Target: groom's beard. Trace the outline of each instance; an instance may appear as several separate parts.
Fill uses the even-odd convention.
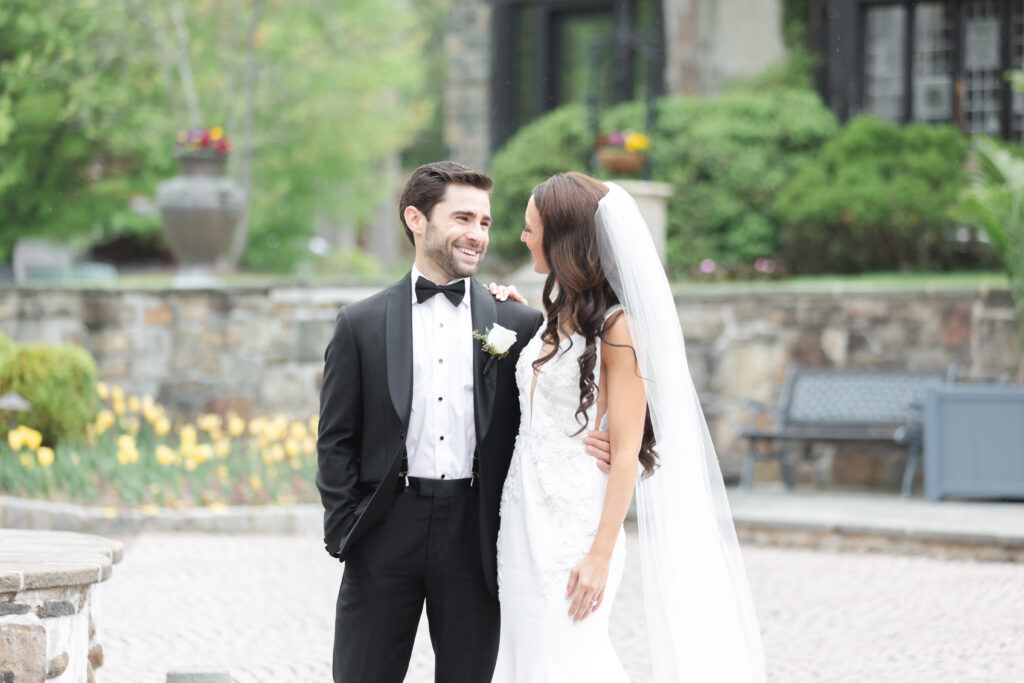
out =
[[[425,254],[452,280],[473,276],[485,254],[485,249],[474,244],[473,249],[478,250],[478,255],[475,263],[470,264],[462,260],[456,250],[454,241],[446,241],[440,230],[434,226],[433,222],[428,222],[424,233]]]

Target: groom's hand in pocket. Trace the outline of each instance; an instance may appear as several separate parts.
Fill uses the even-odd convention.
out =
[[[597,467],[607,474],[610,473],[610,461],[611,459],[609,433],[606,431],[597,431],[595,430],[588,433],[584,440],[588,453],[597,459]]]

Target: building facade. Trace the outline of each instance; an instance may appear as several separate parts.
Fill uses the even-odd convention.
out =
[[[488,168],[491,155],[522,126],[558,106],[574,102],[596,103],[601,106],[663,94],[713,94],[732,78],[760,71],[784,57],[779,0],[452,0],[451,20],[445,43],[447,74],[445,101],[445,140],[452,158],[480,168]]]

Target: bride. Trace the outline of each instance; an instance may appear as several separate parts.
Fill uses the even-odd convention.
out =
[[[760,634],[716,456],[687,367],[684,345],[673,297],[646,225],[630,195],[613,183],[604,184],[580,172],[555,175],[534,189],[526,210],[522,239],[532,255],[536,272],[548,274],[542,298],[548,320],[522,350],[516,369],[522,416],[515,450],[503,491],[497,548],[501,629],[494,683],[629,682],[607,636],[610,610],[622,578],[626,553],[622,524],[636,490],[646,614],[655,680],[659,683],[761,682],[765,680]],[[609,475],[594,467],[582,438],[594,425],[606,425],[612,443]]]

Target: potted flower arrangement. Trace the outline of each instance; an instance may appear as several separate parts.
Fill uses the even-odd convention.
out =
[[[651,145],[649,137],[643,133],[630,130],[624,130],[600,135],[595,143],[595,156],[599,165],[608,173],[624,175],[635,174],[641,171],[646,163],[647,155]]]
[[[216,283],[214,275],[218,260],[226,255],[232,243],[232,238],[246,207],[246,197],[243,188],[225,175],[226,163],[233,146],[221,127],[194,128],[177,136],[174,152],[181,166],[181,174],[160,184],[157,189],[157,204],[161,212],[164,234],[181,268],[176,283],[182,286],[206,286]]]
[[[232,149],[232,143],[220,126],[197,127],[187,131],[182,131],[178,134],[174,148],[174,155],[178,158],[184,174],[213,175],[223,175],[226,165],[227,158]]]

